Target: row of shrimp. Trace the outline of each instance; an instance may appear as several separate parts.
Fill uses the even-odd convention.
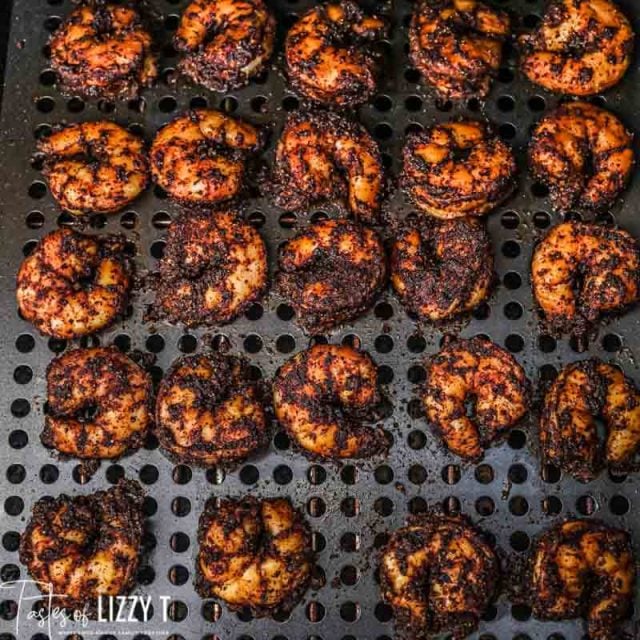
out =
[[[634,34],[628,19],[612,0],[552,0],[536,30],[519,37],[522,71],[531,81],[550,90],[577,96],[594,95],[620,82],[630,64]],[[342,107],[366,102],[375,92],[381,57],[374,44],[385,38],[390,24],[383,16],[365,14],[354,0],[343,0],[315,6],[299,17],[286,36],[284,57],[287,75],[294,89],[309,100]],[[132,7],[101,3],[82,5],[66,18],[51,39],[51,63],[65,92],[108,98],[133,97],[159,74],[151,37],[141,17]],[[411,63],[441,95],[451,98],[485,97],[502,62],[504,44],[511,32],[510,16],[478,0],[420,0],[408,27]],[[184,10],[172,43],[181,56],[179,70],[195,82],[218,92],[242,86],[264,70],[273,52],[276,21],[264,0],[194,0]]]

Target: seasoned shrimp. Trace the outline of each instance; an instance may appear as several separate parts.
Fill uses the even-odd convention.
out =
[[[302,112],[290,115],[276,149],[275,169],[273,176],[277,205],[289,210],[305,209],[313,204],[328,201],[344,202],[351,213],[362,222],[375,223],[380,209],[384,185],[382,161],[377,144],[366,130],[359,124],[344,117],[328,112]]]
[[[211,352],[210,354],[184,357],[175,362],[161,383],[158,393],[156,408],[156,432],[162,448],[172,457],[182,462],[207,466],[243,460],[267,443],[268,438],[265,412],[255,384],[250,382],[246,368],[239,359]]]
[[[213,213],[195,212],[185,213],[172,223],[167,235],[165,250],[159,265],[159,272],[156,284],[156,299],[152,309],[152,315],[176,323],[182,323],[189,326],[226,324],[244,312],[249,305],[261,297],[267,286],[267,257],[265,245],[258,232],[232,211],[218,211]]]
[[[150,376],[137,364],[112,346],[72,350],[54,360],[47,369],[47,396],[48,408],[45,426],[41,438],[44,445],[56,449],[62,453],[80,458],[99,459],[115,458],[142,445],[148,429],[152,421],[152,400],[153,390]]]
[[[587,96],[599,93],[617,84],[622,78],[631,62],[634,38],[632,27],[626,17],[612,0],[551,0],[540,24],[532,34],[522,35],[519,40],[522,50],[521,67],[526,76],[533,82],[551,91],[578,96]]]
[[[276,417],[292,439],[303,449],[312,454],[329,458],[365,458],[380,453],[386,449],[386,439],[382,431],[365,425],[362,421],[374,417],[375,408],[382,401],[378,387],[376,366],[367,354],[346,346],[326,345],[319,344],[297,354],[280,368],[273,385],[273,400]]]
[[[262,71],[273,51],[276,21],[263,0],[194,0],[187,7],[182,15],[174,40],[175,50],[185,53],[179,63],[179,69],[196,82],[213,91],[226,91],[246,85],[251,78]]]
[[[65,210],[78,215],[92,213],[112,213],[120,210],[136,199],[147,186],[149,173],[143,140],[116,124],[108,121],[100,121],[70,125],[41,140],[37,150],[45,156],[45,172],[52,195]]]
[[[566,211],[575,206],[601,210],[611,204],[620,193],[630,178],[634,160],[632,145],[633,136],[615,116],[605,110],[584,102],[574,102],[562,105],[542,120],[534,130],[529,148],[530,166],[535,177],[549,187],[551,199],[555,207],[561,211]]]
[[[176,200],[185,204],[212,204],[231,199],[239,194],[243,183],[247,156],[261,147],[262,137],[259,131],[251,125],[212,110],[197,109],[175,119],[160,130],[153,141],[150,152],[151,171],[154,181]]]
[[[507,14],[475,0],[444,0],[437,2],[423,0],[417,4],[409,29],[410,56],[412,64],[443,98],[466,99],[471,97],[484,98],[488,94],[493,76],[497,73],[502,57],[502,46],[510,31],[510,20]]]
[[[515,160],[509,147],[491,132],[487,124],[472,121],[441,123],[421,132],[408,135],[403,152],[403,184],[419,209],[439,218],[452,218],[483,215],[492,210],[514,190],[516,166]]]
[[[610,527],[598,520],[568,520],[545,531],[534,543],[531,554],[531,568],[530,591],[534,616],[543,620],[557,620],[587,618],[588,640],[610,640],[618,636],[616,632],[617,628],[630,614],[633,601],[636,572],[630,536],[626,531]]]
[[[123,237],[114,235],[94,236],[84,235],[65,228],[48,233],[23,262],[17,274],[17,303],[22,317],[36,326],[43,334],[63,339],[69,339],[94,333],[112,324],[122,313],[126,307],[132,282],[132,265],[126,253],[126,243]]]
[[[393,241],[391,260],[391,282],[403,305],[421,318],[436,321],[448,319],[472,310],[488,297],[493,280],[493,257],[490,239],[485,228],[479,221],[468,218],[462,218],[440,222],[423,218],[408,223],[399,232]]]
[[[618,368],[595,359],[590,359],[574,363],[564,368],[546,393],[539,431],[541,449],[545,460],[583,481],[588,481],[594,478],[605,464],[615,468],[628,467],[640,446],[640,393],[632,382]],[[598,420],[602,421],[606,430],[606,440],[601,444],[599,435]]]
[[[347,220],[327,220],[313,225],[299,233],[285,244],[280,254],[279,263],[280,269],[276,277],[276,289],[293,307],[300,323],[309,333],[321,333],[358,316],[371,306],[384,285],[387,273],[386,258],[381,240],[373,230]]]
[[[32,515],[21,538],[20,549],[20,560],[28,569],[33,579],[46,596],[50,596],[49,606],[72,610],[81,610],[94,617],[99,596],[127,595],[134,587],[141,554],[144,515],[142,509],[144,495],[139,483],[129,480],[121,480],[115,487],[91,494],[72,497],[63,494],[55,498],[43,497],[34,505]]]
[[[427,418],[436,428],[449,450],[463,458],[474,460],[481,459],[484,450],[506,430],[517,424],[528,412],[530,385],[521,366],[509,353],[486,338],[477,337],[450,343],[427,362],[427,378],[422,398]],[[467,414],[467,405],[470,401],[473,405],[473,417]]]
[[[640,247],[635,239],[624,230],[607,228],[594,224],[566,222],[551,229],[534,250],[531,266],[531,274],[534,296],[550,328],[560,333],[572,332],[583,335],[603,314],[621,311],[640,300]]]
[[[209,499],[200,518],[198,534],[199,550],[197,561],[198,580],[195,586],[202,597],[214,597],[223,600],[230,609],[249,608],[254,616],[270,615],[276,610],[285,612],[294,608],[305,592],[310,581],[314,558],[310,528],[299,510],[294,508],[287,498],[275,498],[259,500],[251,496],[246,496],[241,499]]]
[[[304,96],[315,101],[341,107],[353,106],[367,101],[376,89],[377,64],[369,43],[382,38],[387,28],[384,20],[376,16],[366,16],[354,0],[343,0],[316,6],[303,15],[293,26],[286,37],[285,54],[287,73],[292,86]]]
[[[500,572],[498,558],[482,532],[463,516],[448,517],[436,514],[429,514],[412,520],[408,526],[394,531],[382,553],[380,579],[382,596],[393,607],[397,634],[401,637],[420,639],[447,632],[445,636],[460,639],[475,631],[482,615],[489,605],[496,591]]]
[[[56,72],[63,90],[68,94],[107,99],[131,99],[137,97],[142,87],[149,86],[158,75],[157,56],[153,53],[151,37],[134,8],[114,4],[94,2],[81,5],[69,15],[53,35],[50,42],[52,69]]]

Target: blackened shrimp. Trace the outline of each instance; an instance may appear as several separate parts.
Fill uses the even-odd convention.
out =
[[[100,347],[73,350],[55,359],[47,368],[47,396],[48,408],[45,425],[41,438],[44,444],[65,454],[80,458],[99,459],[115,458],[142,445],[152,420],[152,400],[153,390],[150,376],[136,363],[114,347]]]
[[[239,359],[216,353],[204,355],[188,356],[180,359],[173,365],[161,383],[158,393],[156,408],[156,432],[162,448],[173,458],[182,462],[207,466],[243,460],[267,443],[267,425],[263,404],[255,384],[249,381],[246,367]]]
[[[187,326],[214,325],[228,323],[244,312],[249,305],[261,297],[267,286],[267,257],[265,245],[258,232],[232,211],[216,211],[211,213],[199,212],[184,213],[168,229],[164,253],[159,265],[159,272],[155,283],[156,299],[152,309],[152,315],[176,323],[182,323]]]
[[[141,194],[148,184],[149,172],[143,140],[116,124],[108,121],[78,123],[65,127],[40,141],[37,149],[45,158],[45,173],[52,195],[65,210],[78,215],[93,213],[113,213],[125,207]]]
[[[438,2],[423,0],[418,3],[412,19],[409,31],[410,53],[412,64],[435,89],[444,98],[463,99],[472,97],[483,98],[488,94],[492,78],[497,72],[501,62],[503,41],[510,35],[510,21],[507,14],[475,0],[445,0]]]
[[[437,514],[429,514],[412,520],[409,525],[393,532],[382,553],[380,576],[382,596],[393,607],[397,636],[419,640],[446,632],[446,637],[461,639],[476,630],[482,615],[489,606],[496,591],[500,574],[499,562],[494,550],[483,533],[463,516],[448,517]]]
[[[436,321],[448,319],[472,310],[488,297],[493,280],[493,257],[490,239],[484,226],[479,221],[468,218],[441,221],[429,220],[424,217],[410,222],[400,230],[393,241],[391,260],[391,282],[403,305],[421,318]]]
[[[618,368],[595,359],[590,359],[571,364],[564,368],[546,393],[540,423],[539,435],[542,453],[546,461],[584,481],[592,480],[605,465],[621,470],[630,467],[634,457],[640,447],[640,393],[632,382]],[[600,420],[606,431],[606,436],[601,443],[599,430]]]
[[[17,303],[22,317],[36,326],[43,334],[63,339],[69,339],[94,333],[110,325],[122,314],[126,307],[132,282],[132,266],[126,251],[126,243],[123,237],[113,235],[93,236],[84,235],[68,229],[60,229],[47,234],[23,262],[17,274]]]
[[[175,119],[160,130],[153,141],[150,152],[151,170],[153,180],[174,199],[185,204],[212,204],[231,199],[238,195],[243,185],[246,162],[249,154],[258,150],[262,144],[262,136],[254,126],[213,110],[197,109]]]
[[[634,597],[636,570],[630,536],[626,531],[608,526],[599,520],[568,520],[545,531],[534,543],[531,553],[531,573],[529,590],[534,617],[546,620],[557,620],[587,618],[588,640],[610,640],[618,637],[618,627],[630,614]]]
[[[345,204],[347,209],[362,222],[375,223],[380,209],[384,185],[382,161],[377,144],[363,126],[342,116],[328,112],[301,111],[289,116],[283,132],[277,146],[273,179],[277,205],[289,210],[306,209],[311,205],[325,201],[337,201]]]
[[[254,76],[262,71],[273,51],[275,28],[275,20],[263,0],[194,0],[185,9],[174,38],[174,48],[184,54],[179,63],[179,69],[196,82],[214,91],[225,91],[243,86]]]
[[[248,607],[254,616],[265,616],[277,611],[286,612],[294,608],[309,586],[314,560],[310,527],[299,510],[294,507],[287,498],[272,498],[260,500],[250,496],[239,499],[209,499],[200,518],[198,534],[199,550],[197,558],[197,590],[203,598],[215,597],[223,600],[232,610]]]
[[[303,449],[309,453],[327,458],[366,458],[386,450],[386,439],[382,431],[365,425],[364,421],[375,417],[375,409],[380,404],[381,396],[377,382],[377,370],[375,364],[367,354],[347,346],[325,345],[316,345],[297,354],[281,367],[276,376],[273,386],[273,398],[276,417],[292,439]]]
[[[635,239],[624,230],[607,228],[594,224],[566,222],[551,229],[534,250],[531,266],[533,293],[547,323],[552,330],[562,333],[571,332],[582,335],[604,314],[620,312],[640,299],[640,247]]]
[[[84,4],[72,12],[53,35],[50,42],[51,56],[51,66],[58,76],[62,89],[69,94],[108,99],[129,99],[137,97],[142,87],[150,85],[158,75],[157,60],[152,50],[151,36],[143,24],[137,11],[130,7],[106,3],[93,2]]]
[[[279,262],[280,269],[276,277],[276,289],[293,307],[302,326],[311,334],[324,332],[343,322],[354,319],[371,306],[384,285],[387,273],[385,252],[381,240],[374,231],[357,223],[344,220],[327,220],[313,225],[299,233],[285,244],[280,253]]]
[[[376,16],[366,16],[354,0],[344,0],[316,6],[303,15],[293,26],[286,37],[285,54],[287,73],[292,86],[304,96],[316,101],[340,107],[352,106],[367,101],[376,89],[377,62],[372,52],[370,43],[381,38],[386,30],[385,21]]]
[[[519,41],[522,48],[521,67],[526,76],[533,82],[551,91],[578,96],[587,96],[599,93],[617,84],[630,66],[634,40],[634,33],[628,20],[613,0],[552,0],[548,5],[540,24],[533,33],[521,36]]]
[[[32,578],[46,596],[52,596],[48,601],[49,606],[72,610],[82,610],[89,615],[95,616],[98,597],[127,595],[135,585],[142,549],[143,523],[143,492],[137,481],[121,480],[116,486],[104,491],[73,497],[63,494],[55,498],[43,497],[34,505],[32,515],[21,538],[20,549],[20,561],[27,567]]]
[[[634,160],[632,145],[633,136],[614,115],[605,110],[584,102],[565,103],[545,117],[535,128],[529,147],[529,161],[534,176],[549,187],[551,199],[555,207],[561,211],[566,211],[576,206],[591,209],[602,209],[611,204],[620,193],[630,178]]]
[[[493,135],[486,124],[473,121],[463,121],[438,124],[422,132],[409,134],[403,152],[403,170],[402,181],[417,208],[439,218],[451,218],[483,215],[492,210],[511,193],[515,185],[516,164],[510,148],[498,137]]]
[[[486,338],[477,337],[467,340],[458,340],[447,345],[427,362],[427,377],[422,398],[428,421],[436,428],[450,451],[465,459],[476,460],[482,457],[484,449],[489,446],[504,432],[518,423],[528,411],[530,390],[530,385],[521,366],[509,353]],[[468,415],[468,403],[472,404],[472,416]]]

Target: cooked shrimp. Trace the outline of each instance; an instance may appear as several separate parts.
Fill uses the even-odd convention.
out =
[[[477,220],[466,218],[438,222],[422,218],[410,222],[401,229],[393,241],[391,261],[391,282],[403,305],[421,318],[436,321],[448,319],[472,310],[488,297],[493,279],[493,257],[490,239],[484,226]]]
[[[584,482],[594,478],[605,464],[617,468],[628,467],[640,446],[640,393],[632,382],[618,368],[595,359],[590,359],[574,363],[564,368],[546,393],[539,434],[542,453],[546,460]],[[601,444],[597,420],[602,420],[606,429],[606,439]]]
[[[474,460],[480,459],[485,448],[489,446],[506,430],[517,424],[528,412],[530,385],[521,366],[509,353],[486,338],[477,337],[450,343],[427,362],[427,379],[422,398],[428,420],[438,431],[450,451],[463,458]],[[473,416],[467,414],[467,403],[473,403]]]
[[[615,116],[605,110],[584,102],[574,102],[562,105],[542,120],[534,130],[529,148],[529,159],[534,176],[549,187],[552,202],[557,209],[565,212],[575,206],[601,210],[611,204],[620,193],[628,181],[634,164],[634,155],[632,147],[633,136]]]
[[[262,137],[257,129],[251,125],[212,110],[197,109],[175,119],[160,130],[153,141],[150,152],[151,171],[154,181],[176,200],[185,204],[212,204],[230,199],[238,195],[243,184],[247,156],[261,147]]]
[[[215,353],[184,357],[175,362],[161,383],[158,393],[156,409],[156,428],[161,447],[172,457],[182,462],[207,466],[243,460],[267,443],[267,426],[264,408],[256,387],[248,378],[246,368],[239,359]]]
[[[251,78],[262,71],[273,51],[275,30],[275,20],[263,0],[193,0],[184,11],[174,38],[174,48],[184,54],[179,64],[179,69],[196,82],[213,91],[226,91],[246,85]]]
[[[137,97],[142,87],[149,86],[158,75],[157,58],[153,52],[151,36],[143,25],[139,15],[134,8],[113,4],[96,2],[83,5],[73,11],[62,23],[50,40],[51,66],[58,76],[62,89],[69,94],[108,99],[131,99]]]
[[[544,620],[557,620],[581,618],[587,618],[589,640],[610,640],[617,636],[616,630],[622,621],[629,616],[633,602],[636,571],[630,537],[626,531],[610,527],[596,520],[576,520],[566,521],[547,530],[535,541],[531,555],[531,581],[530,590],[534,616]]]
[[[311,334],[324,332],[343,322],[354,319],[371,306],[384,285],[387,273],[386,258],[381,240],[373,230],[347,220],[325,220],[304,230],[288,241],[281,250],[279,262],[280,270],[276,276],[276,288],[295,310],[300,324]]]
[[[546,321],[551,329],[561,333],[571,332],[582,334],[605,313],[619,312],[640,299],[640,248],[636,240],[624,230],[607,228],[594,224],[567,222],[552,228],[534,250],[531,266],[533,293]]]
[[[32,516],[21,538],[20,549],[20,561],[25,565],[36,584],[46,596],[52,595],[47,605],[72,610],[82,610],[94,616],[99,596],[127,595],[134,586],[140,559],[143,530],[143,492],[137,481],[121,480],[115,487],[91,494],[72,497],[63,494],[54,499],[50,497],[41,498],[34,506]]]
[[[418,208],[438,218],[454,218],[472,215],[477,216],[488,213],[507,197],[514,190],[516,166],[512,152],[507,145],[491,133],[489,127],[482,122],[466,121],[438,124],[422,132],[408,135],[403,152],[403,184]]]
[[[352,106],[367,101],[376,89],[377,64],[369,43],[382,38],[387,28],[384,20],[376,16],[366,16],[354,0],[343,0],[316,6],[303,15],[290,29],[285,42],[285,58],[288,77],[294,89],[306,97],[316,101],[341,107]]]
[[[540,24],[533,33],[521,36],[519,41],[523,51],[521,66],[524,73],[531,81],[551,91],[578,96],[587,96],[599,93],[617,84],[622,78],[630,64],[634,38],[632,27],[626,17],[612,0],[551,0]]]
[[[39,142],[38,149],[45,157],[45,172],[53,196],[63,208],[74,214],[103,213],[112,213],[122,209],[138,197],[148,184],[148,164],[145,153],[144,143],[141,139],[114,123],[105,121],[76,124],[65,127]]]
[[[80,458],[100,459],[115,458],[142,445],[148,429],[152,421],[152,400],[153,390],[150,376],[138,365],[114,347],[73,350],[54,360],[47,369],[47,394],[48,410],[44,429],[41,438],[44,445],[56,449],[62,453]]]
[[[359,220],[368,223],[376,223],[380,209],[384,185],[382,161],[377,145],[368,132],[359,124],[344,117],[328,112],[303,112],[290,115],[277,146],[273,181],[275,186],[276,204],[288,210],[307,209],[310,205],[327,201],[343,202],[351,213]]]
[[[493,76],[497,73],[502,57],[502,46],[510,31],[510,20],[507,14],[475,0],[446,0],[435,3],[423,0],[417,4],[409,29],[410,56],[412,64],[443,98],[464,99],[472,97],[483,98],[488,94]]]
[[[265,245],[258,232],[232,211],[219,211],[214,213],[196,212],[185,213],[173,222],[168,231],[164,253],[159,265],[159,277],[156,284],[156,298],[151,314],[175,323],[182,323],[188,326],[227,324],[245,311],[248,306],[260,298],[267,286],[267,257]]]
[[[87,236],[65,228],[48,233],[23,262],[17,274],[17,289],[16,294],[19,311],[24,319],[32,323],[44,334],[63,339],[68,339],[95,333],[110,325],[122,314],[126,307],[132,282],[132,265],[126,253],[126,243],[124,237],[112,235]]]
[[[403,637],[420,639],[445,632],[447,637],[463,638],[477,629],[481,616],[488,607],[496,591],[500,570],[498,558],[482,532],[463,516],[447,517],[435,514],[413,519],[409,525],[393,532],[382,554],[380,577],[382,596],[393,608],[397,633]]]
[[[215,597],[224,601],[232,609],[248,607],[255,616],[263,616],[278,611],[289,611],[296,605],[306,590],[310,580],[314,556],[312,549],[310,529],[299,510],[295,509],[287,498],[275,498],[259,500],[250,495],[239,500],[227,499],[212,499],[208,501],[200,518],[198,537],[199,549],[197,560],[198,580],[196,585],[201,597]]]
[[[273,385],[273,398],[276,417],[292,439],[303,449],[312,454],[329,458],[366,458],[386,450],[386,439],[382,431],[365,425],[362,421],[375,417],[375,408],[382,401],[377,382],[377,372],[375,364],[367,354],[346,346],[326,345],[319,344],[297,354],[280,368]]]

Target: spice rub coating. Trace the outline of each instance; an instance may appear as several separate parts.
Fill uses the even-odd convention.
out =
[[[299,323],[311,334],[324,332],[344,322],[354,319],[370,307],[386,282],[387,270],[385,253],[381,240],[373,230],[354,222],[340,219],[322,221],[305,229],[289,240],[282,248],[279,258],[279,271],[276,276],[276,290],[294,307]]]
[[[516,163],[511,149],[497,136],[493,134],[486,123],[474,121],[454,121],[435,125],[423,131],[409,134],[403,150],[402,183],[415,205],[421,210],[433,216],[446,219],[468,216],[479,216],[490,212],[512,192],[515,186]]]
[[[540,423],[539,437],[543,456],[545,460],[583,481],[594,479],[604,465],[620,469],[628,468],[640,446],[640,394],[633,382],[616,367],[596,359],[589,359],[567,365],[560,373],[546,393]],[[603,422],[607,435],[602,443],[599,433],[598,420]]]
[[[490,239],[485,228],[479,221],[468,218],[437,221],[423,217],[409,222],[401,229],[393,241],[391,259],[391,280],[393,287],[405,308],[422,318],[432,321],[446,320],[472,310],[489,296],[493,279],[493,257]]]
[[[137,98],[142,88],[151,85],[158,75],[157,58],[152,49],[152,40],[137,11],[130,6],[99,2],[89,2],[77,8],[68,15],[50,39],[51,67],[56,72],[61,88],[65,93],[90,98],[101,98],[111,100],[127,100]]]
[[[483,533],[464,516],[449,516],[430,514],[415,519],[407,526],[393,532],[382,554],[380,570],[381,595],[393,607],[397,634],[401,638],[419,640],[446,632],[448,637],[459,640],[475,631],[484,612],[495,594],[500,573],[498,558]]]
[[[44,445],[56,449],[62,453],[80,458],[99,459],[115,458],[141,446],[152,421],[152,401],[153,389],[150,376],[137,364],[113,346],[72,350],[52,361],[47,369],[47,394],[48,410],[41,438]],[[93,412],[90,418],[86,412]]]
[[[54,595],[50,602],[51,606],[72,610],[85,610],[90,615],[95,614],[98,596],[127,595],[134,586],[142,549],[143,521],[143,490],[136,481],[123,480],[107,490],[73,497],[63,494],[56,498],[44,497],[34,504],[32,515],[20,541],[20,561],[27,567],[32,578],[43,587],[43,593],[48,594],[49,584]]]
[[[382,400],[377,381],[377,368],[368,354],[347,346],[319,344],[297,354],[283,365],[277,373],[273,385],[273,401],[276,418],[292,439],[304,450],[313,455],[329,458],[367,458],[383,452],[388,448],[383,430],[366,425],[364,421],[375,419],[375,410]]]
[[[488,339],[479,336],[469,339],[463,339],[451,342],[427,361],[427,379],[422,392],[422,399],[428,420],[436,429],[451,452],[465,459],[476,460],[481,458],[485,449],[491,445],[501,434],[518,423],[527,413],[529,406],[530,384],[522,368],[512,355]],[[472,415],[468,415],[467,407],[470,402],[473,406]]]
[[[475,0],[421,0],[416,6],[409,29],[410,58],[413,65],[442,97],[453,99],[484,98],[489,92],[492,80],[501,65],[503,41],[510,35],[510,20],[507,14]]]
[[[269,615],[277,611],[288,611],[294,608],[306,590],[310,580],[314,560],[310,528],[299,510],[293,507],[288,498],[275,498],[259,500],[251,495],[238,499],[209,499],[200,518],[198,534],[199,550],[197,561],[198,578],[196,587],[202,597],[214,597],[223,600],[232,609],[248,607],[255,616]]]
[[[383,37],[387,28],[385,21],[377,16],[366,16],[354,0],[343,0],[315,6],[302,16],[288,32],[285,43],[285,58],[287,75],[294,89],[303,96],[318,102],[340,107],[350,107],[367,101],[375,91],[378,66],[376,58],[372,52],[371,43]]]
[[[636,572],[630,536],[626,531],[610,527],[600,521],[575,519],[566,521],[547,530],[534,542],[530,556],[531,564],[530,591],[533,615],[542,620],[557,620],[587,618],[588,640],[609,640],[617,636],[616,629],[629,614],[633,603]]]
[[[621,311],[640,300],[640,245],[627,231],[587,223],[567,222],[553,227],[535,248],[531,265],[531,275],[534,296],[550,329],[560,333],[584,334],[603,315]]]
[[[173,458],[181,462],[206,466],[241,461],[267,444],[268,439],[267,424],[263,403],[256,386],[249,379],[245,364],[239,358],[212,352],[207,354],[183,357],[176,361],[160,384],[156,406],[156,431],[161,447]]]
[[[69,339],[95,333],[110,325],[123,313],[127,304],[132,281],[132,266],[126,252],[125,237],[114,235],[89,236],[64,228],[51,232],[42,238],[31,254],[24,259],[17,274],[17,304],[22,317],[33,324],[43,334],[62,339]]]

